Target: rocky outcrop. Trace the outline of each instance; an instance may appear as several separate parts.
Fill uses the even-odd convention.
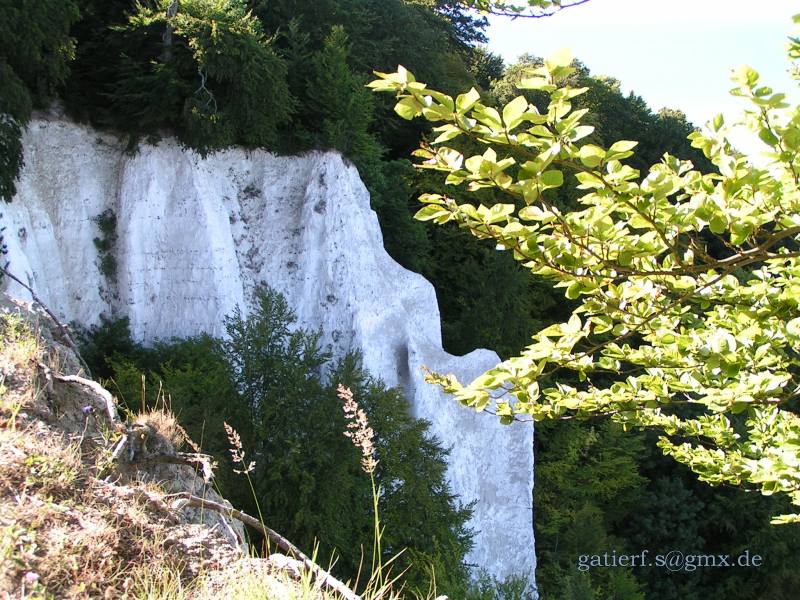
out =
[[[134,155],[126,154],[113,138],[63,119],[33,120],[24,138],[26,164],[13,202],[2,208],[10,270],[24,281],[63,319],[91,326],[104,314],[129,317],[133,336],[142,341],[207,332],[222,336],[222,319],[238,305],[246,310],[254,289],[265,282],[284,294],[304,327],[323,329],[323,342],[336,356],[358,346],[371,373],[405,390],[416,415],[432,422],[432,431],[452,449],[448,474],[454,490],[465,502],[476,501],[472,526],[478,533],[469,560],[498,577],[521,572],[532,574],[535,563],[532,523],[532,427],[523,423],[504,428],[493,417],[464,409],[423,381],[422,366],[470,379],[498,362],[496,354],[481,349],[459,358],[442,351],[439,313],[433,288],[425,279],[400,267],[385,253],[377,220],[356,169],[334,153],[312,153],[299,157],[278,157],[264,152],[224,151],[203,158],[170,140],[140,147]],[[8,292],[23,299],[29,295],[23,288],[7,280]]]
[[[169,411],[155,410],[121,421],[112,395],[95,381],[87,379],[65,329],[37,304],[27,305],[0,293],[0,529],[3,533],[0,566],[0,595],[4,598],[62,598],[66,600],[174,596],[180,588],[181,596],[198,600],[235,597],[245,587],[247,597],[332,599],[359,600],[357,595],[302,553],[292,543],[250,516],[236,510],[212,488],[212,459],[200,453]],[[269,536],[272,546],[290,552],[294,558],[273,553],[263,558],[250,557],[244,521]],[[196,452],[178,451],[184,443]]]
[[[95,382],[84,377],[77,358],[60,327],[38,307],[25,305],[0,294],[0,528],[11,535],[3,538],[4,556],[0,566],[0,597],[107,597],[105,590],[120,592],[127,586],[126,569],[147,568],[143,557],[149,552],[162,552],[160,565],[169,565],[188,578],[233,564],[247,554],[246,533],[240,522],[220,513],[171,505],[169,493],[195,494],[230,507],[196,470],[185,464],[156,459],[181,456],[167,437],[178,443],[174,418],[162,412],[154,435],[165,439],[157,454],[124,460],[129,424],[121,422],[110,394]],[[70,569],[76,569],[82,564],[78,578],[70,577]],[[155,412],[146,418],[155,423]],[[150,465],[139,459],[154,459]]]

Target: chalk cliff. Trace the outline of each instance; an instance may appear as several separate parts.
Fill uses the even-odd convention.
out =
[[[335,153],[311,153],[297,157],[280,157],[259,151],[227,150],[203,158],[168,139],[156,145],[142,145],[136,154],[127,154],[114,138],[60,118],[34,119],[24,137],[25,165],[13,203],[0,207],[11,272],[30,283],[42,300],[65,320],[87,325],[97,323],[100,314],[128,316],[134,338],[143,341],[208,332],[222,336],[222,318],[238,305],[246,309],[256,287],[264,282],[284,293],[303,326],[324,330],[323,344],[339,355],[354,347],[361,348],[369,372],[405,389],[416,416],[431,420],[433,432],[452,450],[448,474],[454,490],[465,501],[477,500],[472,526],[478,531],[469,561],[498,577],[527,570],[532,580],[535,561],[532,522],[532,426],[526,425],[500,426],[494,417],[465,409],[423,381],[422,365],[469,379],[498,362],[495,353],[481,349],[459,358],[442,351],[439,313],[433,287],[422,277],[404,269],[386,254],[377,220],[356,169]],[[116,217],[116,242],[111,250],[118,268],[114,278],[100,270],[101,256],[92,240],[103,237],[95,218],[110,209]],[[24,289],[6,279],[4,284],[11,295],[28,300]]]

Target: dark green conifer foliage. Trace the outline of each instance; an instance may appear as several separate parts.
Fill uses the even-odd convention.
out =
[[[32,106],[44,106],[50,99],[69,74],[69,64],[74,52],[74,42],[69,36],[69,28],[79,15],[76,3],[71,0],[0,0],[0,62],[2,66],[2,100],[4,112],[9,112],[16,118],[24,122],[29,115],[24,111]]]
[[[356,73],[350,65],[353,45],[344,27],[333,25],[318,51],[312,51],[312,35],[299,29],[299,20],[291,20],[283,37],[285,55],[289,63],[289,81],[302,109],[294,117],[295,124],[289,144],[296,148],[312,147],[338,150],[355,164],[371,195],[371,204],[378,214],[385,237],[387,250],[407,267],[419,271],[427,248],[427,241],[423,226],[410,218],[409,199],[414,195],[410,185],[414,170],[407,160],[388,160],[384,158],[385,151],[372,129],[375,119],[375,96],[364,87],[365,77]]]
[[[20,127],[26,124],[34,107],[44,108],[69,75],[69,64],[74,52],[73,40],[69,36],[70,25],[78,18],[78,8],[73,0],[0,0],[0,198],[10,201],[16,190],[14,183],[23,164]]]
[[[403,548],[407,549],[400,557],[395,568],[396,572],[408,569],[404,581],[408,592],[416,591],[424,598],[431,580],[431,566],[436,580],[438,593],[458,597],[462,596],[469,578],[467,569],[463,562],[464,556],[471,546],[471,531],[465,526],[472,510],[451,492],[446,476],[446,456],[450,453],[429,432],[430,422],[412,417],[409,404],[399,388],[387,388],[381,380],[374,379],[362,368],[358,354],[350,354],[338,363],[330,373],[330,382],[339,382],[352,390],[355,398],[368,415],[370,425],[376,432],[376,446],[379,462],[376,472],[376,482],[383,490],[379,502],[381,523],[386,526],[383,541],[387,559]],[[364,481],[364,473],[358,475]]]
[[[317,134],[312,134],[316,147],[337,149],[353,161],[368,184],[380,184],[382,148],[369,131],[373,118],[373,96],[366,87],[364,79],[354,74],[348,65],[350,43],[345,29],[338,25],[331,28],[322,49],[311,57],[303,105],[308,131],[317,130]]]
[[[97,126],[114,127],[121,131],[123,127],[116,124],[123,121],[110,112],[110,83],[118,80],[121,74],[119,64],[124,50],[124,40],[118,29],[127,25],[128,17],[136,8],[136,0],[77,0],[82,17],[70,30],[76,41],[76,55],[71,67],[71,74],[66,84],[62,98],[71,116],[82,121],[88,121]]]
[[[132,340],[128,318],[112,319],[104,315],[100,315],[99,323],[84,331],[79,330],[78,340],[82,357],[90,368],[93,376],[99,380],[109,380],[114,374],[113,361],[124,358],[132,361],[141,366],[143,371],[155,365],[145,360],[146,350]]]
[[[573,590],[564,597],[575,598],[585,597],[585,590],[606,590],[602,598],[623,597],[632,600],[644,598],[638,593],[621,597],[611,590],[625,590],[634,579],[629,569],[619,569],[628,575],[610,578],[610,569],[593,569],[585,573],[577,572],[576,561],[580,555],[591,554],[639,552],[638,545],[627,546],[627,541],[616,536],[614,532],[641,504],[645,480],[639,473],[638,458],[645,450],[642,435],[623,431],[621,427],[609,420],[588,422],[549,422],[537,424],[535,453],[536,457],[534,506],[537,553],[537,584],[544,597],[557,597],[561,590]]]
[[[505,71],[505,65],[502,57],[489,51],[487,47],[483,46],[475,46],[467,58],[467,65],[471,74],[475,77],[476,82],[484,91],[488,91],[492,88],[492,83],[502,78]]]
[[[0,198],[8,202],[12,198],[16,191],[15,181],[23,165],[23,152],[19,122],[8,114],[0,114]]]
[[[119,10],[108,16],[112,22],[85,23],[80,30],[91,53],[81,52],[76,67],[79,86],[71,88],[73,97],[68,103],[74,107],[83,97],[100,109],[91,119],[126,132],[134,140],[142,136],[174,132],[184,143],[203,152],[236,144],[252,147],[275,147],[279,138],[278,131],[288,120],[294,105],[288,91],[285,62],[276,53],[257,19],[246,12],[244,3],[238,0],[159,0],[155,2],[132,5],[126,13]],[[99,56],[93,52],[103,49],[104,53]]]
[[[248,460],[255,460],[254,485],[266,523],[310,553],[319,541],[319,557],[338,556],[336,572],[345,579],[356,577],[363,548],[368,561],[373,540],[372,493],[369,476],[361,470],[360,455],[343,433],[347,426],[336,390],[337,383],[350,387],[375,432],[379,461],[375,479],[381,487],[380,518],[386,532],[383,541],[386,559],[407,548],[395,566],[398,573],[407,567],[407,588],[427,592],[434,571],[439,591],[465,590],[469,580],[463,559],[471,544],[471,533],[465,526],[471,512],[451,492],[445,476],[447,450],[429,433],[429,423],[411,417],[408,403],[398,389],[390,389],[363,370],[358,354],[349,355],[334,365],[319,347],[319,334],[296,328],[294,315],[281,295],[267,287],[258,293],[256,305],[249,317],[236,310],[225,322],[228,337],[224,342],[205,336],[143,348],[129,342],[113,344],[106,333],[124,329],[124,325],[106,324],[85,348],[87,357],[99,359],[99,347],[114,355],[104,363],[111,367],[114,388],[132,410],[141,408],[141,371],[147,371],[145,405],[154,406],[160,389],[166,394],[167,402],[191,436],[219,461],[218,483],[227,498],[253,515],[257,511],[241,480],[233,473],[222,423],[227,420],[240,433]]]

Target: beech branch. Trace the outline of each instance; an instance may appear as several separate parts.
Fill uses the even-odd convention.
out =
[[[505,9],[498,7],[492,7],[492,2],[483,2],[476,0],[465,0],[464,4],[471,8],[476,9],[488,14],[499,16],[509,17],[513,19],[520,18],[544,18],[552,16],[564,9],[588,3],[591,0],[575,0],[569,3],[564,3],[558,6],[553,5],[546,8],[536,7],[531,2],[527,8],[521,7]],[[527,10],[538,10],[541,12],[524,12]]]

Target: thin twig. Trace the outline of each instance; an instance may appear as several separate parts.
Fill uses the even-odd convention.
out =
[[[23,287],[30,293],[32,300],[38,304],[55,323],[59,328],[63,337],[67,344],[74,352],[78,360],[88,376],[91,377],[91,372],[88,366],[80,354],[78,347],[72,339],[67,329],[59,320],[43,301],[38,297],[32,288],[9,271],[4,265],[0,271]]]
[[[518,18],[530,18],[537,19],[550,17],[565,9],[584,4],[591,0],[575,0],[573,3],[557,6],[553,6],[542,9],[542,12],[525,12],[526,10],[539,8],[532,5],[528,7],[519,7],[518,10],[497,8],[486,8],[482,11],[492,15],[499,16],[508,17],[514,20]],[[468,6],[475,8],[474,3],[469,3]]]

